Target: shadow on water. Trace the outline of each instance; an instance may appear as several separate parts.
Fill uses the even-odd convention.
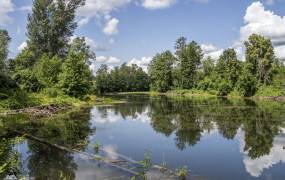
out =
[[[51,143],[86,152],[93,152],[93,144],[98,141],[102,142],[102,148],[113,150],[137,160],[141,159],[144,151],[148,149],[153,152],[153,160],[157,164],[161,163],[160,154],[166,154],[164,158],[173,170],[181,165],[186,165],[191,169],[191,173],[200,175],[212,179],[248,179],[261,178],[269,174],[274,179],[279,179],[285,177],[284,170],[285,164],[285,153],[283,149],[285,145],[285,104],[281,102],[265,101],[256,102],[248,100],[233,100],[213,98],[193,98],[189,99],[179,98],[169,98],[164,96],[128,95],[120,96],[118,95],[114,98],[125,99],[127,103],[110,106],[102,106],[65,113],[50,117],[38,119],[24,115],[20,115],[0,118],[0,179],[11,176],[20,177],[32,177],[36,179],[88,179],[115,176],[125,178],[129,176],[124,173],[110,168],[98,168],[97,162],[88,160],[77,154],[59,150],[51,146],[28,139],[8,130],[12,129],[26,133],[45,140]],[[269,160],[275,161],[268,165],[262,165],[263,161]],[[214,166],[216,159],[221,159],[222,164]],[[278,151],[279,158],[272,160]],[[222,171],[226,168],[230,168],[228,173]],[[232,161],[232,166],[227,165],[227,161]],[[233,177],[234,173],[239,174]]]

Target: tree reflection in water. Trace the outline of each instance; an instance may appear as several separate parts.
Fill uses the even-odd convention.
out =
[[[217,130],[222,137],[230,140],[234,139],[240,130],[243,132],[244,141],[243,152],[252,159],[245,159],[246,163],[254,160],[259,161],[259,158],[269,154],[271,152],[276,137],[284,127],[285,109],[285,104],[280,102],[264,101],[256,102],[248,100],[232,100],[212,98],[208,99],[198,98],[187,99],[181,98],[168,98],[164,96],[133,96],[124,96],[119,98],[126,99],[128,103],[111,106],[102,106],[96,107],[97,117],[106,118],[110,111],[116,115],[120,115],[124,120],[130,117],[137,120],[140,116],[149,123],[154,131],[167,137],[174,137],[174,141],[176,146],[180,151],[184,151],[198,143],[206,132]],[[13,116],[0,119],[0,180],[9,175],[14,175],[19,177],[24,174],[35,179],[75,179],[78,166],[74,159],[74,155],[68,152],[58,150],[46,145],[31,140],[25,139],[27,152],[26,157],[21,157],[15,147],[20,143],[19,139],[24,140],[14,133],[7,130],[12,129],[33,135],[48,142],[83,151],[86,151],[90,138],[94,132],[90,120],[92,113],[90,115],[90,109],[83,109],[83,110],[60,114],[55,116],[41,119],[33,118],[25,116]],[[248,169],[253,169],[250,165],[246,165]],[[258,174],[261,172],[256,172],[252,174]],[[276,158],[274,162],[279,162]],[[26,168],[27,172],[22,171]]]
[[[246,99],[231,100],[220,98],[193,98],[189,99],[179,98],[168,98],[164,96],[157,96],[153,97],[145,96],[124,96],[130,103],[117,105],[113,107],[102,107],[97,109],[105,115],[108,108],[112,109],[124,118],[130,116],[135,119],[137,115],[147,110],[151,121],[151,125],[155,131],[169,137],[173,132],[175,135],[175,141],[178,149],[183,150],[189,146],[193,146],[199,142],[204,132],[208,132],[216,128],[222,136],[227,139],[234,139],[239,129],[243,130],[245,135],[245,142],[244,151],[253,159],[260,157],[269,153],[273,145],[274,137],[279,134],[280,129],[284,127],[285,113],[285,103],[269,101],[259,101],[257,102]]]

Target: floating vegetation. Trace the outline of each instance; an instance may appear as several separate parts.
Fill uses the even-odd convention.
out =
[[[97,142],[93,145],[95,146],[93,147],[96,154],[98,154],[100,149],[100,144],[101,143]]]
[[[189,171],[188,170],[187,166],[181,166],[183,167],[178,167],[180,168],[176,169],[177,174],[180,179],[181,180],[185,180],[187,176]]]

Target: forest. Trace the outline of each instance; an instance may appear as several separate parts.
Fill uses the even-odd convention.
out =
[[[274,49],[271,40],[256,34],[252,34],[244,44],[245,48],[245,60],[239,59],[235,50],[231,48],[224,50],[221,56],[216,60],[210,57],[205,57],[199,44],[195,41],[187,42],[186,38],[182,37],[177,40],[175,44],[175,52],[167,51],[156,54],[153,58],[148,68],[148,78],[140,79],[150,83],[143,88],[139,89],[120,89],[119,87],[125,87],[121,82],[125,78],[118,78],[120,73],[120,68],[108,73],[106,69],[104,72],[104,65],[97,73],[96,82],[97,88],[100,92],[133,91],[139,90],[144,91],[149,86],[151,91],[166,92],[170,91],[183,92],[189,90],[193,90],[190,92],[205,92],[209,94],[220,96],[233,96],[250,97],[255,95],[260,96],[285,96],[285,69],[283,61],[275,56]],[[111,83],[107,81],[111,79],[117,79]],[[101,79],[105,76],[105,80]]]
[[[174,46],[176,52],[167,51],[156,54],[149,65],[147,73],[136,65],[129,66],[124,64],[111,70],[104,63],[94,75],[88,66],[96,59],[96,55],[87,44],[84,37],[73,38],[77,24],[75,18],[76,9],[83,5],[86,1],[82,0],[67,1],[63,0],[54,1],[50,0],[34,0],[32,11],[28,16],[27,31],[27,47],[13,58],[9,58],[9,44],[11,38],[6,30],[0,29],[0,108],[14,109],[46,103],[54,99],[59,103],[79,99],[85,99],[88,95],[118,92],[155,91],[159,92],[196,90],[219,96],[285,96],[285,68],[283,62],[275,56],[271,40],[253,33],[245,43],[245,59],[239,59],[234,49],[230,48],[225,50],[216,61],[210,57],[205,57],[199,44],[194,41],[188,42],[185,37],[178,38]]]

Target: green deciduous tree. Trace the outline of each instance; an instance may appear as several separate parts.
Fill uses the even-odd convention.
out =
[[[254,34],[249,37],[248,41],[245,42],[246,50],[246,61],[251,64],[251,68],[250,70],[251,74],[255,76],[257,78],[258,82],[258,83],[265,84],[270,84],[272,81],[272,65],[274,61],[275,58],[274,53],[274,49],[270,39],[268,39],[262,36],[255,34]]]
[[[238,80],[241,70],[241,65],[240,61],[238,61],[236,53],[234,49],[226,49],[220,57],[219,56],[218,62],[216,68],[217,73],[219,74],[220,78],[230,83],[231,88],[235,87],[235,85]]]
[[[37,78],[40,82],[42,84],[46,87],[51,87],[55,86],[58,82],[58,76],[61,71],[61,68],[62,60],[56,56],[52,57],[54,58],[49,58],[45,53],[40,59],[35,68],[35,70]]]
[[[3,72],[5,67],[5,65],[7,58],[9,50],[8,51],[8,46],[11,39],[9,36],[7,31],[5,30],[1,30],[0,28],[0,72]]]
[[[151,63],[149,67],[149,73],[151,81],[151,84],[152,88],[158,91],[163,92],[170,90],[173,83],[172,74],[172,69],[175,58],[170,51],[167,51],[160,54],[158,54],[153,58]]]
[[[136,65],[133,65],[129,66],[125,63],[120,66],[121,67],[116,67],[112,70],[108,70],[108,66],[103,64],[98,70],[96,74],[95,80],[96,88],[98,93],[113,92],[119,92],[140,91],[148,91],[150,82],[149,83],[149,78],[146,72],[142,71],[144,70]]]
[[[197,71],[198,67],[201,63],[203,56],[202,50],[198,44],[194,41],[193,41],[188,44],[186,42],[186,38],[182,37],[177,40],[175,48],[176,48],[176,53],[178,61],[178,65],[177,67],[179,70],[180,74],[179,76],[180,80],[178,80],[183,89],[184,88],[188,89],[194,87],[197,80]]]
[[[87,64],[85,55],[82,53],[78,53],[72,50],[68,53],[68,55],[63,64],[62,65],[62,71],[59,75],[59,87],[67,94],[71,96],[80,97],[84,96],[85,95],[90,91],[92,84],[92,74]]]
[[[237,83],[237,89],[238,89],[242,96],[249,97],[254,95],[257,90],[257,81],[256,77],[252,76],[251,72],[252,68],[252,64],[248,63],[245,63],[240,77]]]
[[[84,4],[85,0],[34,0],[33,5],[32,13],[28,17],[27,33],[28,37],[28,47],[32,49],[35,54],[37,58],[45,53],[52,57],[56,55],[61,57],[66,55],[67,50],[68,42],[74,31],[77,26],[75,19],[75,12],[78,7]]]

